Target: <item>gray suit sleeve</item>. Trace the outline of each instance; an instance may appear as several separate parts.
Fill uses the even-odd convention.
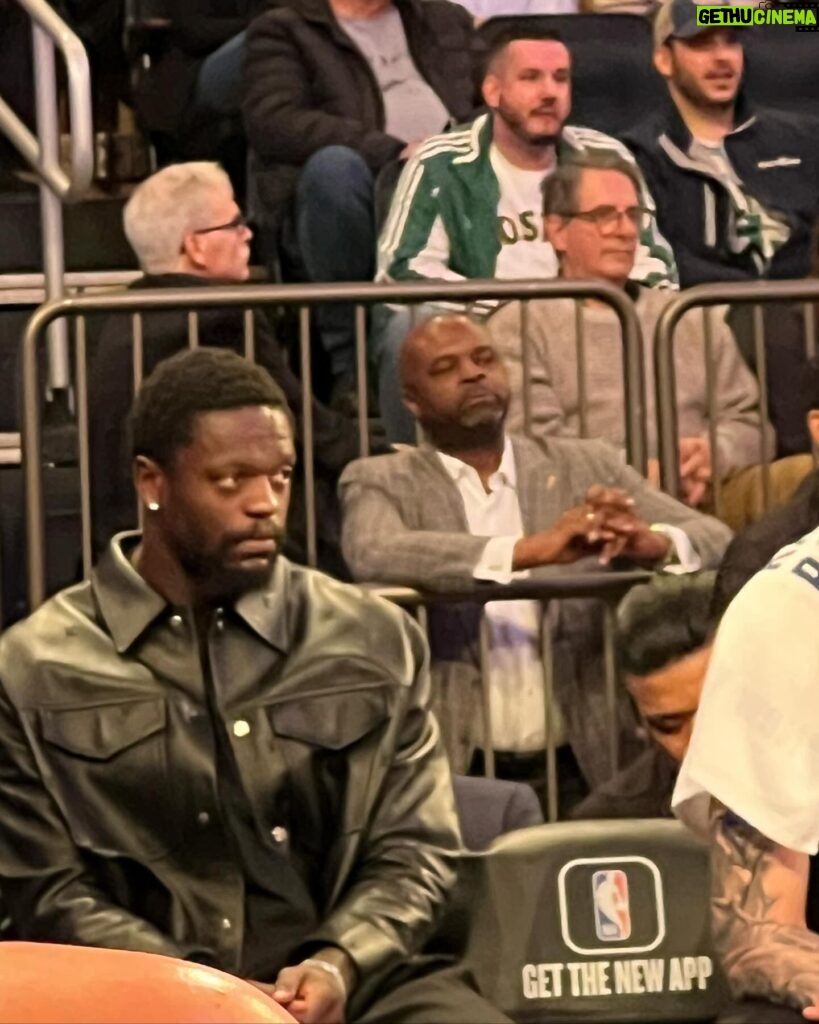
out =
[[[732,536],[731,529],[715,518],[693,510],[669,495],[652,487],[644,478],[631,467],[624,463],[618,467],[618,485],[629,493],[635,502],[635,511],[647,523],[662,523],[680,528],[685,532],[702,560],[702,569],[717,568]]]
[[[360,460],[347,467],[340,481],[339,490],[343,509],[342,550],[353,577],[358,581],[386,583],[442,591],[471,589],[475,584],[473,572],[490,538],[458,533],[413,529],[407,523],[397,494],[401,488],[392,486],[386,467],[377,458]]]

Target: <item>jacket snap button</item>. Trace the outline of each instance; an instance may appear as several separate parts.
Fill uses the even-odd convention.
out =
[[[226,917],[221,920],[221,926],[223,930],[228,931],[232,928],[232,921]]]
[[[233,734],[238,738],[246,737],[251,731],[249,723],[243,720],[239,720],[233,723]]]
[[[197,816],[197,821],[200,825],[205,826],[210,823],[210,817],[209,813],[205,811],[200,811]]]
[[[286,828],[281,826],[276,826],[271,831],[271,836],[276,843],[282,843],[286,841],[288,837],[288,832]]]

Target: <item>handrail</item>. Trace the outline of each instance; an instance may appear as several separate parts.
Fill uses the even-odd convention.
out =
[[[361,589],[406,608],[455,604],[485,604],[498,601],[527,600],[549,601],[554,599],[622,597],[623,593],[633,586],[649,582],[655,573],[645,570],[587,571],[573,571],[569,568],[557,569],[553,572],[526,579],[516,579],[506,584],[478,582],[461,590],[445,590],[417,589],[413,587],[379,583],[356,583]]]
[[[58,45],[66,64],[71,133],[70,175],[66,173],[56,158],[47,153],[42,139],[38,140],[4,100],[0,99],[0,128],[61,201],[70,202],[81,198],[90,186],[93,177],[94,157],[90,72],[87,54],[80,39],[45,0],[16,0],[35,24],[34,43],[35,88],[38,94],[45,89],[56,90],[56,82],[53,73],[53,44]],[[41,77],[50,66],[52,73],[48,82],[42,81]]]
[[[658,422],[658,452],[660,460],[661,482],[663,490],[677,497],[680,491],[678,427],[675,368],[673,354],[673,333],[682,316],[692,308],[737,303],[748,303],[759,306],[767,302],[811,302],[819,300],[819,280],[809,279],[796,281],[755,281],[703,284],[684,290],[664,308],[657,322],[654,339],[656,399]]]
[[[491,299],[526,301],[545,298],[600,299],[614,309],[622,329],[627,451],[630,463],[644,475],[646,469],[645,396],[643,341],[634,305],[623,290],[600,281],[570,281],[558,280],[476,280],[459,282],[343,283],[320,285],[216,285],[206,288],[155,289],[69,297],[51,301],[36,310],[27,323],[22,343],[23,458],[25,475],[28,564],[27,572],[29,604],[33,610],[45,597],[44,514],[40,457],[38,342],[44,331],[60,318],[96,313],[146,313],[159,310],[200,310],[222,307],[248,308],[273,304],[302,307],[341,301],[363,304],[384,303],[476,303]],[[309,499],[314,479],[309,364],[303,357],[305,485]],[[315,545],[314,508],[307,501],[308,559],[313,565]],[[301,352],[309,352],[308,339],[303,332]],[[91,546],[84,527],[84,553]],[[363,345],[363,339],[357,337],[357,347]]]

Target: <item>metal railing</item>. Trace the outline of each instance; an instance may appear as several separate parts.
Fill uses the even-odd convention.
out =
[[[90,69],[87,54],[79,38],[45,0],[15,0],[31,19],[37,138],[0,97],[0,127],[39,176],[42,250],[47,294],[52,300],[63,294],[64,262],[64,239],[62,203],[78,200],[86,193],[92,181],[94,157]],[[55,58],[55,43],[63,55],[67,74],[68,105],[71,124],[70,155],[70,172],[66,173],[60,163],[60,139]],[[67,390],[71,385],[68,341],[63,325],[55,324],[51,334],[49,349],[49,386],[53,389]]]
[[[295,286],[215,286],[204,289],[167,289],[67,298],[49,303],[36,311],[26,327],[22,346],[23,412],[23,450],[26,492],[28,604],[34,609],[45,597],[44,512],[40,458],[40,383],[38,377],[38,348],[48,326],[64,317],[76,318],[77,413],[82,521],[83,572],[89,572],[92,558],[85,321],[86,313],[131,313],[134,318],[134,387],[141,384],[142,342],[142,315],[153,311],[185,310],[189,312],[189,344],[198,344],[197,312],[222,306],[248,310],[266,305],[299,307],[299,346],[303,395],[303,457],[306,499],[307,564],[317,564],[314,446],[310,344],[310,306],[335,302],[356,303],[356,350],[359,414],[359,443],[361,456],[369,453],[366,328],[365,307],[376,303],[475,302],[485,299],[596,298],[611,305],[618,317],[622,330],[627,449],[630,462],[643,473],[646,467],[644,374],[642,340],[634,306],[624,292],[603,283],[550,281],[472,281],[455,283],[423,282],[398,285],[350,284]],[[253,357],[253,336],[246,345],[246,355]]]
[[[611,775],[619,768],[618,679],[615,643],[615,620],[617,604],[630,589],[651,579],[652,574],[645,571],[614,572],[564,573],[545,579],[518,580],[508,584],[480,584],[467,591],[440,592],[423,591],[398,586],[364,585],[364,589],[419,613],[420,624],[426,629],[426,613],[429,608],[447,604],[475,603],[484,607],[491,602],[518,600],[533,600],[541,603],[540,644],[542,653],[546,744],[544,758],[547,818],[551,823],[558,818],[557,757],[554,729],[554,710],[557,706],[551,627],[548,611],[550,602],[578,598],[598,600],[603,604],[603,627],[602,648],[607,719],[607,743]],[[482,746],[487,777],[495,777],[495,754],[490,707],[489,646],[486,615],[482,614],[480,637],[480,672],[482,699]]]
[[[712,459],[713,505],[718,515],[721,511],[722,483],[717,440],[716,387],[714,361],[713,306],[731,304],[735,309],[745,305],[753,308],[752,324],[753,346],[760,397],[760,460],[763,509],[770,507],[770,424],[768,410],[767,361],[763,307],[769,303],[803,303],[805,357],[812,358],[816,352],[816,328],[813,303],[819,301],[819,280],[767,281],[706,284],[683,291],[663,310],[655,329],[655,378],[658,425],[658,447],[661,485],[672,496],[680,496],[678,413],[674,351],[675,330],[685,314],[696,308],[702,309],[705,352],[705,371],[710,445]]]

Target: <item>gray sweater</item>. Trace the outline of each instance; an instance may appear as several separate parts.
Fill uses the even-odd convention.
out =
[[[574,301],[567,299],[533,300],[529,304],[532,436],[581,436]],[[741,357],[724,317],[724,306],[711,311],[713,347],[716,381],[715,412],[720,477],[761,460],[761,421],[756,380]],[[586,437],[604,438],[620,448],[625,447],[625,429],[621,331],[616,314],[609,307],[583,305],[587,397]],[[680,438],[706,435],[709,417],[706,396],[705,349],[701,310],[693,310],[684,315],[675,332],[674,348]],[[510,432],[523,432],[521,308],[517,301],[503,305],[486,323],[509,368],[512,397],[508,425]],[[636,305],[644,340],[648,452],[656,458],[657,444],[653,346],[654,329],[661,312],[676,294],[656,289],[640,289]],[[767,435],[766,452],[770,451],[772,432]]]

